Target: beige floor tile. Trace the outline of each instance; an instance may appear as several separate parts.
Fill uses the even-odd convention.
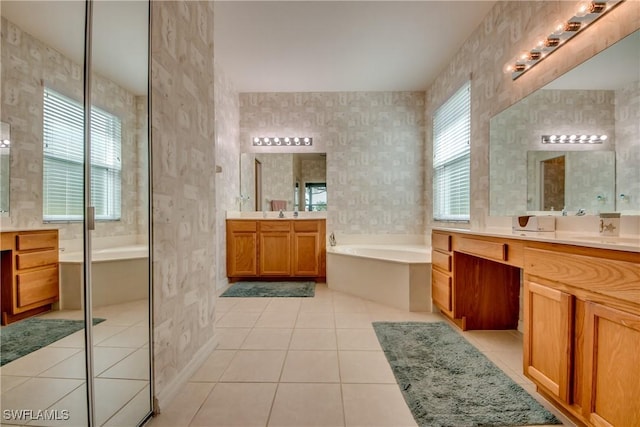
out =
[[[332,311],[326,312],[316,312],[312,311],[308,312],[305,312],[301,310],[298,315],[297,322],[296,320],[295,328],[311,328],[315,329],[317,328],[322,329],[331,328],[335,328],[335,319],[334,315]]]
[[[93,341],[94,345],[101,344],[105,340],[117,334],[124,332],[129,327],[118,325],[109,325],[108,320],[93,327]]]
[[[373,427],[378,426],[400,427],[417,425],[397,385],[367,384],[343,384],[342,387],[346,425],[351,426]]]
[[[223,374],[220,381],[225,382],[276,382],[279,380],[286,353],[286,351],[272,350],[239,350],[235,355],[226,371]]]
[[[204,363],[191,378],[190,381],[195,382],[217,382],[220,378],[231,362],[236,352],[235,350],[214,350]]]
[[[338,362],[338,356],[336,351],[322,351],[318,350],[308,351],[296,351],[292,350],[287,353],[281,379],[282,382],[305,382],[309,383],[316,382],[340,382],[340,376]]]
[[[324,298],[319,298],[312,298],[304,299],[301,303],[300,312],[314,312],[329,313],[333,313],[333,307],[332,298],[328,297]]]
[[[96,378],[94,382],[95,394],[95,417],[97,425],[102,425],[117,412],[144,388],[148,385],[148,381],[114,379]]]
[[[396,383],[395,378],[387,361],[382,351],[339,351],[340,375],[343,383]]]
[[[260,316],[260,312],[236,312],[230,311],[225,314],[221,319],[217,321],[216,326],[223,328],[250,328],[254,326],[257,320]]]
[[[379,342],[374,330],[372,329],[336,329],[338,349],[343,350],[382,350]]]
[[[122,379],[149,380],[150,376],[150,355],[148,349],[139,349],[134,352],[101,373],[98,377],[105,378],[118,378]]]
[[[215,332],[218,340],[218,344],[217,349],[239,349],[244,341],[251,330],[250,328],[228,328],[216,327]]]
[[[266,307],[264,311],[299,311],[302,302],[302,298],[273,298]]]
[[[112,417],[103,425],[107,427],[114,427],[133,426],[138,425],[151,410],[150,395],[150,390],[149,386],[146,386]]]
[[[50,344],[49,346],[54,347],[64,347],[73,348],[84,349],[85,345],[85,335],[84,328]]]
[[[522,350],[522,341],[508,331],[497,331],[475,330],[473,331],[466,331],[462,333],[464,337],[468,339],[478,347],[481,351],[505,351]]]
[[[271,298],[242,298],[238,303],[234,305],[230,311],[237,313],[240,312],[263,312],[267,305],[271,302]]]
[[[246,427],[266,425],[277,384],[261,383],[218,383],[203,404],[191,423],[190,427],[237,426]]]
[[[279,426],[304,427],[319,426],[344,426],[343,409],[340,386],[339,384],[296,384],[280,383],[277,391],[268,425],[274,427]]]
[[[337,350],[336,334],[335,329],[294,329],[293,334],[289,348],[291,350]]]
[[[343,328],[352,329],[362,328],[367,329],[372,328],[372,322],[368,313],[364,312],[351,313],[335,312],[335,318],[336,328],[341,329]]]
[[[155,416],[147,426],[152,427],[187,427],[200,408],[203,403],[207,398],[214,387],[214,383],[196,383],[188,382],[180,391],[167,407],[161,407],[159,415]]]
[[[338,299],[337,301],[334,296],[333,306],[334,304],[334,311],[337,313],[367,313],[367,308],[363,300],[357,299]]]
[[[511,369],[517,372],[522,373],[523,369],[523,356],[521,348],[520,350],[500,351],[494,352],[496,357],[504,363]]]
[[[53,411],[57,411],[60,419],[32,421],[29,425],[48,426],[87,426],[87,404],[86,387],[83,381],[83,384],[65,396],[47,409]]]
[[[221,312],[227,312],[231,310],[242,298],[226,297],[220,297],[216,299],[215,306],[216,311]]]
[[[144,327],[132,326],[100,342],[95,345],[107,347],[118,347],[139,348],[148,343],[149,333],[148,329]]]
[[[61,378],[68,378],[85,379],[86,375],[85,360],[85,353],[82,351],[68,358],[49,369],[39,374],[40,377]],[[121,361],[136,350],[132,348],[116,347],[104,347],[94,346],[94,372],[98,375],[115,364]]]
[[[254,328],[248,335],[241,347],[242,349],[251,350],[287,350],[291,339],[293,329]]]
[[[13,388],[10,393],[2,395],[2,410],[20,409],[29,410],[38,410],[47,408],[83,384],[83,381],[75,379],[32,378]]]
[[[82,351],[76,348],[67,348],[51,347],[47,346],[26,355],[2,366],[1,371],[2,375],[25,376],[35,376],[77,353]]]
[[[293,328],[296,322],[297,316],[297,311],[266,311],[261,314],[254,326],[256,328]]]
[[[4,394],[6,392],[10,390],[14,387],[27,381],[31,377],[25,376],[12,376],[3,374],[0,378],[0,386],[1,390],[0,394]]]

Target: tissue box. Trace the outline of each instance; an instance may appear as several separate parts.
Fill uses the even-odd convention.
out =
[[[535,216],[528,215],[524,216],[512,217],[512,231],[527,231],[550,232],[555,231],[555,216]]]

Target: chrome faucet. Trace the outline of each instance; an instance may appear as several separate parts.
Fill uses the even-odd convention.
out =
[[[329,236],[329,242],[330,246],[336,246],[337,242],[336,241],[335,234],[332,232]]]
[[[280,218],[284,218],[284,214],[282,209],[280,209],[278,217]]]
[[[567,216],[567,211],[566,207],[567,206],[563,207],[562,212],[562,216]]]
[[[586,214],[586,210],[584,209],[578,209],[577,213],[576,211],[576,216],[584,216]]]

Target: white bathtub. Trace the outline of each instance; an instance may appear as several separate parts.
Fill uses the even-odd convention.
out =
[[[431,295],[431,253],[429,247],[412,245],[359,245],[339,245],[327,249],[327,283],[329,288],[337,290],[407,311],[432,312]]]
[[[92,250],[92,298],[94,307],[123,303],[148,298],[149,288],[149,268],[148,264],[149,252],[148,245],[130,245],[121,247],[99,248]],[[59,257],[60,271],[60,294],[59,309],[82,309],[82,303],[83,263],[82,252],[61,252]]]

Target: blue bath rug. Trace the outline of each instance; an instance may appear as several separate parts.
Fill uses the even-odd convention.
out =
[[[315,282],[310,281],[298,282],[278,281],[280,282],[247,282],[238,282],[234,284],[221,295],[221,297],[314,297],[315,293]]]
[[[54,319],[47,319],[32,317],[0,328],[0,366],[2,366],[65,337],[84,328],[84,320]],[[106,319],[94,318],[92,323],[95,325],[104,321]]]
[[[421,322],[374,322],[373,326],[407,404],[419,426],[440,427],[489,426],[514,426],[560,424],[559,420],[459,334],[444,322],[425,323]]]

